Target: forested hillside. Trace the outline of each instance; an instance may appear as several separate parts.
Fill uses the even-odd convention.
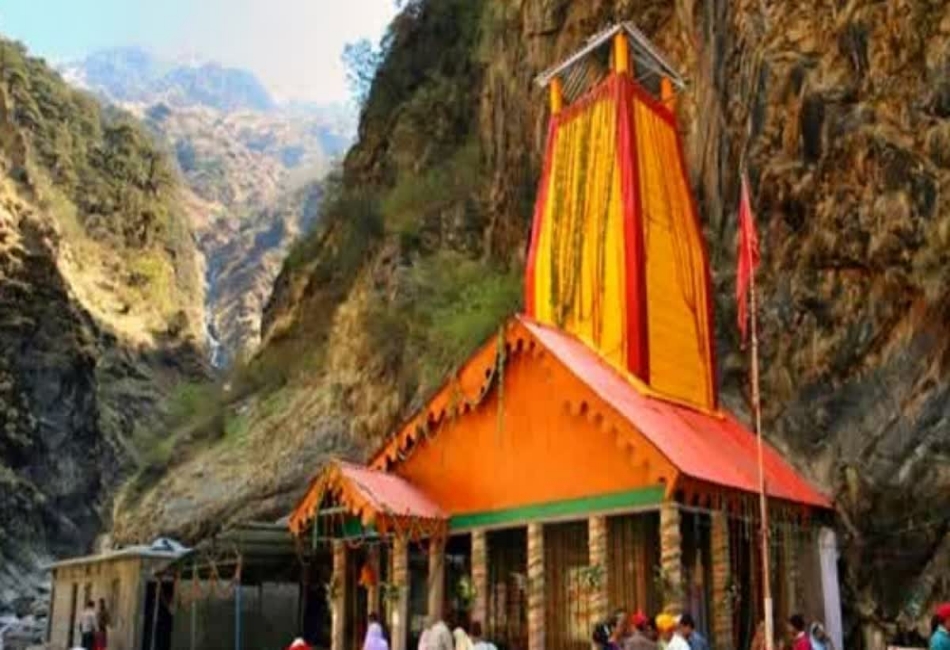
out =
[[[746,362],[733,325],[734,217],[741,157],[748,161],[763,247],[762,334],[767,435],[822,487],[836,494],[851,647],[860,648],[898,623],[926,625],[926,613],[950,567],[950,412],[948,300],[950,221],[945,189],[950,178],[950,10],[945,3],[857,0],[849,3],[621,0],[601,2],[466,0],[409,1],[385,37],[360,121],[359,139],[327,197],[318,231],[296,247],[284,267],[264,318],[264,349],[223,388],[208,388],[216,401],[216,419],[183,419],[182,429],[218,441],[203,449],[185,445],[172,472],[143,473],[129,485],[118,507],[115,533],[122,539],[144,539],[160,530],[192,538],[238,519],[285,514],[321,460],[331,453],[358,455],[377,441],[479,341],[491,335],[503,315],[519,307],[519,279],[547,117],[545,96],[532,85],[533,76],[612,21],[632,19],[684,73],[689,85],[677,102],[693,183],[713,260],[721,383],[725,400],[738,412],[746,412]]]
[[[180,188],[172,162],[132,116],[103,108],[87,94],[73,90],[41,60],[30,57],[21,44],[0,40],[0,442],[0,611],[16,597],[29,597],[39,586],[36,563],[57,554],[85,550],[108,523],[111,491],[129,473],[154,454],[160,442],[145,434],[162,415],[161,406],[183,379],[207,376],[203,357],[202,268],[180,202]]]

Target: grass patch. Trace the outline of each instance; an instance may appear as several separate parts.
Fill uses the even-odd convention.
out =
[[[383,199],[381,208],[384,224],[388,232],[406,236],[417,237],[428,216],[439,213],[445,209],[468,198],[479,187],[481,180],[481,157],[479,145],[473,141],[461,147],[444,163],[438,164],[421,174],[403,177]]]
[[[458,253],[443,251],[421,260],[413,267],[403,284],[400,300],[393,310],[386,312],[377,311],[371,314],[367,326],[376,348],[383,354],[397,354],[406,366],[404,373],[415,376],[417,385],[424,391],[438,384],[500,326],[506,318],[521,307],[521,271],[516,268],[504,268],[491,262],[471,259]]]

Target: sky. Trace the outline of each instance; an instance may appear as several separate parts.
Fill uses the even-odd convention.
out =
[[[77,59],[94,50],[118,46],[138,45],[166,59],[195,58],[251,70],[278,99],[330,103],[348,100],[349,96],[340,55],[345,44],[365,37],[377,43],[395,12],[395,0],[0,0],[0,34],[25,42],[30,51],[55,63]]]

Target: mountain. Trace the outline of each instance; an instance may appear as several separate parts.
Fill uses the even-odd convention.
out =
[[[519,280],[547,121],[546,96],[531,83],[535,75],[615,20],[634,20],[690,81],[678,98],[679,123],[713,264],[722,399],[734,412],[747,413],[748,364],[734,330],[735,209],[742,161],[748,165],[764,253],[760,283],[765,433],[802,471],[835,497],[849,648],[869,648],[900,626],[923,626],[950,568],[950,311],[950,204],[950,9],[945,3],[853,1],[844,5],[824,2],[566,2],[559,0],[416,0],[395,19],[339,183],[327,186],[317,230],[294,247],[278,278],[264,317],[262,349],[234,378],[220,400],[221,419],[241,422],[225,441],[178,460],[171,472],[136,477],[118,501],[114,532],[118,539],[145,539],[159,531],[197,537],[235,520],[286,514],[322,458],[365,453],[518,304]],[[161,510],[169,500],[188,506]]]
[[[61,67],[64,76],[73,84],[98,92],[111,101],[135,103],[151,103],[159,101],[178,106],[204,106],[226,112],[238,110],[269,111],[277,106],[260,81],[250,72],[213,63],[193,65],[177,65],[157,59],[143,48],[123,47],[96,51],[79,61],[69,63]]]
[[[68,79],[141,118],[174,156],[182,175],[192,191],[185,205],[206,263],[208,335],[216,366],[222,367],[253,354],[260,339],[260,317],[285,254],[294,238],[314,222],[299,215],[313,209],[305,197],[311,197],[333,162],[349,145],[353,128],[351,111],[335,106],[324,107],[305,103],[277,104],[251,73],[214,64],[180,65],[156,59],[140,48],[121,48],[92,53],[84,59],[61,67]],[[287,197],[299,197],[302,203],[295,204]]]
[[[139,467],[164,456],[162,436],[153,436],[181,382],[204,380],[209,374],[204,343],[204,295],[202,259],[180,200],[187,191],[179,182],[173,161],[133,116],[113,108],[103,108],[90,96],[67,85],[59,75],[16,43],[0,38],[0,513],[0,614],[43,588],[39,563],[61,555],[86,551],[109,522],[112,493],[120,482]]]

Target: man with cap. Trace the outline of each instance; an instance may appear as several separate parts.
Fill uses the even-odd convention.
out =
[[[649,621],[643,613],[639,611],[630,616],[630,626],[631,632],[624,643],[623,650],[657,650],[657,644],[651,639],[646,634]]]
[[[935,612],[935,617],[938,624],[930,640],[929,650],[950,650],[950,603],[944,603],[937,606]]]
[[[679,617],[669,614],[660,614],[657,618],[657,627],[660,634],[661,643],[659,648],[667,650],[690,650],[688,643],[678,629],[679,621]]]

